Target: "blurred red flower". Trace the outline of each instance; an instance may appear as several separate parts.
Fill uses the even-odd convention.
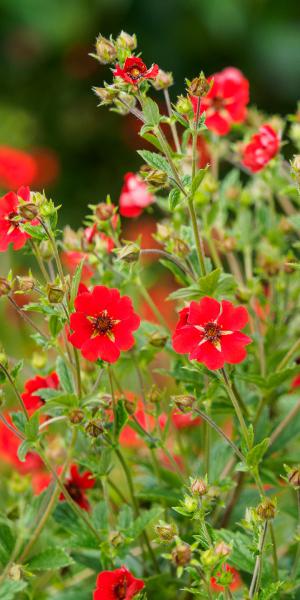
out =
[[[52,184],[58,177],[60,172],[60,164],[59,159],[56,153],[52,150],[48,148],[35,148],[31,151],[31,155],[35,163],[35,173],[32,184],[38,188]]]
[[[232,567],[227,564],[226,563],[223,567],[223,573],[228,573],[232,574],[232,581],[228,586],[231,591],[235,591],[241,587],[242,583],[239,573]],[[215,577],[211,577],[210,584],[211,582],[211,588],[215,591],[224,591],[224,586],[220,585],[218,581],[222,574],[222,572],[218,572]]]
[[[70,468],[70,476],[64,484],[68,492],[74,501],[84,510],[88,511],[90,507],[88,500],[86,496],[85,491],[94,487],[96,480],[92,476],[91,472],[87,471],[81,474],[79,472],[77,466],[73,464]],[[60,495],[60,501],[65,499],[63,492]]]
[[[113,72],[113,76],[121,78],[128,83],[133,85],[137,85],[145,79],[155,79],[158,73],[159,69],[158,65],[154,64],[148,69],[142,59],[138,57],[132,56],[126,59],[122,69],[119,64],[116,65],[116,69]]]
[[[118,359],[121,351],[129,350],[134,344],[132,332],[140,326],[140,319],[133,309],[132,302],[128,296],[121,297],[118,290],[102,286],[95,286],[91,292],[87,291],[78,295],[75,301],[76,312],[72,313],[70,319],[70,327],[73,333],[68,337],[72,344],[81,350],[82,354],[87,360],[94,361],[101,359],[111,363]]]
[[[280,138],[273,128],[270,125],[266,124],[260,127],[258,133],[253,135],[249,143],[243,147],[242,162],[251,172],[255,173],[263,169],[277,153],[280,147]]]
[[[233,123],[242,123],[246,117],[246,106],[249,101],[249,82],[238,69],[229,66],[220,72],[216,73],[208,78],[208,82],[213,82],[210,91],[200,100],[200,115],[205,111],[206,117],[205,124],[210,130],[219,135],[227,135]],[[194,96],[191,98],[195,114],[197,109],[198,98]]]
[[[124,177],[124,184],[122,188],[119,201],[120,211],[120,215],[131,218],[139,216],[142,212],[144,208],[152,204],[155,200],[154,196],[149,192],[146,185],[141,178],[133,173],[129,172]]]
[[[43,464],[38,454],[31,452],[27,453],[25,461],[20,461],[17,454],[21,441],[1,420],[0,423],[0,458],[2,462],[15,468],[21,474],[33,473],[37,471],[40,471]],[[12,421],[9,413],[4,413],[3,415],[7,422],[12,426]]]
[[[2,145],[0,148],[0,186],[9,189],[16,189],[22,186],[30,186],[34,181],[37,174],[37,167],[35,159],[28,153],[24,151],[16,149],[10,146]]]
[[[185,414],[174,410],[171,416],[171,421],[175,428],[179,430],[183,429],[187,429],[201,424],[202,420],[200,417],[194,417],[188,413]],[[167,420],[167,416],[164,412],[159,418],[160,427],[164,428],[166,424]]]
[[[21,220],[19,214],[20,198],[26,202],[30,202],[30,191],[29,187],[20,187],[17,192],[9,192],[0,198],[0,252],[6,251],[10,243],[13,244],[14,251],[22,248],[30,237],[31,236],[22,230],[22,223],[29,222],[33,225],[37,224],[35,219],[30,221],[22,217]]]
[[[119,569],[115,569],[114,571],[103,571],[97,576],[96,588],[93,595],[93,600],[131,600],[139,592],[144,588],[144,584],[143,580],[135,578],[124,566]]]
[[[97,228],[97,224],[95,224],[91,227],[89,227],[85,228],[84,232],[84,236],[85,240],[88,244],[90,244],[95,241],[98,236],[103,243],[103,245],[108,253],[109,253],[114,249],[115,245],[114,241],[111,237],[107,236],[104,232],[100,232]]]
[[[75,273],[76,269],[84,258],[84,262],[82,272],[82,276],[81,278],[83,282],[88,283],[94,274],[94,269],[90,264],[88,260],[88,254],[78,251],[64,251],[61,255],[61,259],[63,264],[70,273],[73,274]]]
[[[25,384],[25,390],[22,394],[22,398],[26,407],[28,411],[33,412],[42,406],[44,402],[41,397],[34,393],[41,389],[48,388],[57,389],[59,386],[59,379],[57,374],[55,371],[44,377],[38,375],[33,378],[28,380]]]
[[[192,302],[180,312],[180,318],[172,338],[174,350],[181,354],[189,353],[189,359],[194,359],[205,364],[209,369],[213,370],[222,368],[226,362],[233,364],[243,361],[246,356],[245,346],[252,342],[251,338],[240,332],[246,325],[248,321],[248,311],[243,307],[234,307],[232,303],[224,300],[220,303],[216,299],[205,297],[198,302]]]

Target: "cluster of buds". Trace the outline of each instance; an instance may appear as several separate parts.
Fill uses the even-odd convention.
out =
[[[90,55],[97,60],[102,64],[113,64],[117,58],[123,57],[132,53],[136,49],[137,45],[137,39],[135,34],[131,35],[122,30],[118,37],[114,40],[111,35],[109,40],[100,34],[98,36],[96,39],[95,48],[95,53],[91,53]]]

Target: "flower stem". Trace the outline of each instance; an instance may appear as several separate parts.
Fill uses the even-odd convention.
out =
[[[295,579],[297,576],[298,572],[298,568],[300,557],[300,540],[299,542],[298,540],[296,553],[292,569],[291,575],[291,579]],[[298,487],[297,492],[297,497],[298,517],[298,528],[297,526],[298,532],[298,536],[300,532],[300,490]]]
[[[219,426],[215,423],[211,417],[199,409],[194,407],[193,412],[194,412],[200,416],[205,421],[229,444],[236,454],[240,461],[244,462],[244,458],[243,455],[236,445],[232,441]]]
[[[194,121],[194,125],[192,137],[192,181],[194,178],[196,173],[197,157],[197,150],[198,128],[198,124],[199,120],[200,110],[201,97],[198,97],[197,99],[196,116]]]
[[[176,150],[176,152],[181,153],[181,149],[177,131],[176,124],[171,121],[170,123],[170,127],[175,146]],[[173,113],[168,89],[164,89],[164,95],[167,108],[170,119],[171,119]]]
[[[224,380],[225,386],[234,408],[236,413],[236,415],[240,424],[244,439],[248,448],[250,449],[250,443],[248,431],[239,403],[239,399],[236,394],[235,390],[232,385],[228,377],[224,368],[220,369]]]
[[[137,282],[139,287],[139,290],[141,294],[160,324],[166,329],[169,330],[169,327],[167,323],[159,310],[153,301],[149,293],[142,282],[140,278],[139,277]]]
[[[188,197],[188,207],[192,225],[196,247],[200,268],[201,276],[206,276],[206,271],[204,253],[202,242],[198,228],[197,219],[196,213],[192,196]]]
[[[64,274],[57,247],[55,239],[51,230],[42,219],[38,219],[41,224],[51,244],[53,251],[54,257],[59,275],[59,276],[64,287],[65,289],[66,287],[66,283]]]
[[[6,368],[1,362],[0,364],[0,368],[3,372],[10,383],[13,389],[23,412],[27,421],[29,420],[29,418],[28,413],[22,398],[10,374]]]
[[[250,600],[255,597],[255,593],[259,591],[261,575],[262,567],[263,552],[266,539],[267,530],[268,526],[268,521],[265,521],[263,527],[260,537],[258,551],[258,557],[257,555],[255,566],[251,583],[249,592],[249,596]]]
[[[49,280],[49,276],[46,269],[42,258],[40,254],[39,249],[33,239],[30,239],[30,241],[32,248],[33,253],[36,259],[39,266],[41,272],[46,282],[50,281]]]
[[[171,254],[163,250],[152,248],[154,249],[141,249],[140,252],[140,256],[153,255],[155,255],[171,262],[177,266],[185,275],[189,276],[194,277],[193,273],[188,269],[185,266],[178,258]]]
[[[298,339],[293,345],[287,353],[279,364],[276,370],[276,372],[283,370],[290,360],[293,355],[300,349],[300,339]]]

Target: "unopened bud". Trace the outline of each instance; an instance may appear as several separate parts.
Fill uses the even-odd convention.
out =
[[[130,243],[123,246],[119,249],[118,248],[117,254],[119,259],[129,263],[137,262],[139,259],[140,253],[140,249],[137,245],[133,243]]]
[[[174,563],[178,566],[184,566],[188,564],[190,562],[192,555],[191,549],[189,545],[185,543],[180,543],[173,549],[172,554],[172,559]]]
[[[155,169],[148,165],[143,165],[140,170],[140,174],[146,182],[157,188],[164,187],[168,184],[168,177],[167,173],[159,169]]]
[[[183,115],[187,115],[191,113],[193,113],[193,107],[191,102],[189,98],[182,95],[178,97],[177,102],[175,107],[177,112]]]
[[[294,469],[289,472],[288,477],[289,482],[295,489],[300,488],[300,469],[298,468],[299,469]]]
[[[80,409],[73,409],[69,414],[69,421],[73,424],[80,424],[84,419],[84,415],[85,417],[84,411]]]
[[[3,277],[0,277],[0,297],[8,295],[11,291],[11,286],[7,279]]]
[[[19,206],[19,213],[21,217],[29,221],[33,220],[37,216],[39,212],[38,208],[35,203],[29,202],[25,202],[27,203],[21,204]]]
[[[64,290],[59,286],[55,284],[48,284],[47,287],[47,295],[48,299],[51,304],[56,304],[61,303],[63,299],[65,294]]]
[[[207,94],[211,87],[203,72],[201,72],[199,76],[199,77],[194,78],[190,83],[189,81],[188,90],[188,94],[192,96],[201,97],[205,96]]]
[[[107,105],[112,103],[114,99],[118,96],[118,90],[113,86],[108,86],[106,87],[92,87],[93,91],[95,94],[100,100],[100,104],[103,105]]]
[[[134,414],[136,411],[136,403],[126,398],[124,398],[124,402],[125,408],[126,410],[129,415],[134,415]]]
[[[124,543],[124,537],[122,533],[118,531],[111,531],[109,534],[109,541],[112,545],[114,547],[118,547],[122,544]]]
[[[161,399],[161,392],[159,388],[154,383],[150,389],[147,395],[147,401],[148,401],[153,404],[157,404]]]
[[[196,401],[195,397],[191,395],[186,395],[182,394],[184,395],[178,395],[171,398],[173,402],[176,406],[181,412],[187,412],[191,411]]]
[[[15,582],[20,581],[20,580],[22,576],[22,566],[17,564],[12,564],[9,569],[8,572],[8,579]]]
[[[104,37],[101,34],[97,37],[95,46],[96,50],[96,57],[98,58],[99,62],[103,64],[107,64],[111,63],[115,60],[117,56],[117,52],[115,47],[113,43],[109,40]]]
[[[179,256],[184,257],[190,254],[190,249],[186,242],[183,240],[179,238],[175,238],[174,241],[174,252]]]
[[[258,516],[263,520],[269,520],[274,519],[276,510],[276,506],[274,502],[269,498],[264,498],[263,500],[258,506],[256,510]]]
[[[17,283],[17,289],[18,291],[27,292],[33,290],[35,286],[35,281],[33,277],[29,276],[18,276],[16,277]]]
[[[184,507],[188,513],[192,513],[196,511],[198,507],[197,499],[191,496],[187,495],[184,498]]]
[[[161,332],[156,331],[150,335],[149,340],[150,345],[157,348],[163,348],[166,344],[168,339],[168,335],[160,333]]]
[[[214,551],[215,549],[215,552],[218,556],[223,557],[229,556],[231,552],[231,547],[226,544],[226,543],[222,541],[216,545]]]
[[[103,203],[98,204],[95,209],[95,214],[100,221],[106,221],[110,219],[113,216],[115,208],[113,204]]]
[[[207,484],[204,479],[198,478],[193,480],[191,486],[191,490],[192,494],[200,496],[204,496],[207,492]]]
[[[47,355],[41,351],[37,352],[34,352],[31,360],[31,364],[34,370],[39,370],[45,367],[47,362]]]
[[[116,41],[117,46],[121,47],[122,48],[127,49],[131,51],[135,50],[137,46],[137,39],[135,34],[131,35],[124,31],[121,31],[121,32],[117,38]]]
[[[159,521],[159,522],[155,527],[155,531],[160,540],[168,542],[172,541],[177,534],[177,528],[175,524],[170,524]]]
[[[153,87],[157,90],[164,90],[169,88],[169,87],[173,85],[174,79],[173,81],[173,76],[171,72],[166,72],[161,69],[159,69],[158,74],[155,79],[152,82]]]
[[[117,98],[115,98],[114,103],[116,107],[118,113],[125,116],[125,115],[129,114],[136,104],[136,100],[135,96],[128,94],[124,92],[120,92]]]
[[[94,438],[96,438],[100,436],[104,431],[103,423],[100,419],[90,420],[89,422],[86,426],[85,429],[88,435],[89,435]]]
[[[50,240],[42,240],[39,246],[39,252],[42,258],[47,261],[48,260],[50,260],[53,256],[53,249],[49,241]]]

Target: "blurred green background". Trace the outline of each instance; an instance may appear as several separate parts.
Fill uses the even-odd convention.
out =
[[[268,111],[283,113],[295,111],[300,85],[300,37],[299,33],[300,3],[295,0],[176,0],[0,0],[0,58],[1,80],[0,103],[0,144],[40,153],[44,172],[41,180],[47,191],[62,207],[63,222],[70,221],[73,226],[79,226],[81,217],[87,212],[87,204],[103,200],[108,191],[116,203],[121,187],[124,173],[128,170],[135,170],[140,162],[133,151],[139,142],[131,118],[123,118],[97,106],[97,100],[91,91],[92,85],[101,85],[103,79],[110,80],[110,68],[101,66],[89,56],[97,33],[117,35],[121,29],[137,33],[140,48],[147,63],[156,62],[164,69],[174,71],[175,83],[172,93],[173,97],[184,90],[184,76],[192,77],[202,69],[209,74],[228,65],[238,66],[251,82],[251,102]]]

